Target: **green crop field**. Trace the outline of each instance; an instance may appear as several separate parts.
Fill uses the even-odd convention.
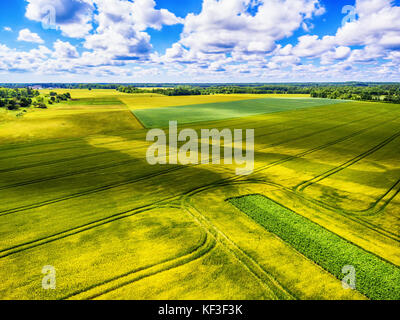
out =
[[[343,266],[350,265],[354,266],[359,273],[357,286],[361,292],[370,297],[379,300],[400,300],[400,268],[393,265],[343,239],[305,218],[285,208],[263,196],[259,195],[250,195],[245,197],[229,199],[229,202],[237,207],[263,226],[269,231],[275,234],[288,243],[308,258],[314,261],[339,279],[345,278],[342,272]]]
[[[186,124],[207,121],[212,121],[239,118],[244,117],[277,112],[290,111],[299,109],[342,103],[343,101],[338,100],[302,98],[265,98],[261,99],[254,99],[238,101],[232,101],[211,103],[183,106],[164,108],[146,109],[136,110],[132,112],[139,118],[142,124],[147,128],[163,128],[168,127],[170,120],[175,120],[180,124]]]
[[[335,101],[296,97],[245,95],[225,95],[170,97],[150,93],[126,94],[111,90],[54,90],[71,93],[73,101],[54,105],[45,110],[32,109],[20,116],[16,111],[0,111],[0,299],[320,299],[398,299],[400,253],[400,105],[383,103]],[[149,165],[146,159],[148,127],[166,127],[171,120],[179,121],[179,129],[191,128],[199,133],[203,129],[255,129],[255,169],[250,176],[237,176],[235,164]],[[346,265],[354,265],[356,273],[356,286],[354,290],[343,288],[341,270]],[[56,288],[51,290],[43,290],[44,266],[53,266],[56,271]],[[242,199],[236,208],[227,199]],[[247,210],[248,198],[254,206]]]

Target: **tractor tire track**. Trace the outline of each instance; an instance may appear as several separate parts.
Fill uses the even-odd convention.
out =
[[[82,148],[86,148],[86,145],[77,145],[79,146],[74,146],[45,151],[39,151],[28,153],[16,155],[12,156],[0,157],[0,160],[9,159],[39,154],[43,154],[52,153],[60,151],[65,151],[77,149]],[[111,135],[115,134],[120,137],[127,138],[138,135],[141,136],[143,135],[143,132],[138,132],[124,131],[127,133],[114,132],[106,133]],[[71,141],[55,141],[51,143],[45,143],[51,145],[52,143],[56,144],[60,144],[68,142],[84,142],[83,138],[77,138]],[[319,114],[316,116],[305,116],[301,118],[290,120],[298,122],[298,120],[307,119],[313,119],[318,121],[320,116],[324,116]],[[118,143],[121,143],[121,141],[116,141],[114,142],[108,142],[96,144],[95,147],[99,146],[110,145]],[[282,123],[276,123],[269,128],[272,128],[281,125],[285,124],[285,121],[282,121]],[[324,120],[328,120],[337,118],[337,115],[331,116],[333,117],[324,118]],[[308,124],[300,126],[296,127],[297,128],[306,127],[310,125]],[[33,144],[22,148],[27,148],[32,147],[37,145]],[[94,135],[90,135],[86,137],[96,137],[100,135],[98,134]],[[358,110],[354,108],[356,112],[353,114],[359,114]],[[264,125],[257,128],[263,128],[266,126]],[[389,113],[387,112],[382,112],[382,114]],[[0,152],[4,150],[0,148]],[[275,135],[275,132],[270,133]]]
[[[92,286],[75,292],[60,299],[61,300],[66,300],[70,299],[77,300],[92,300],[111,292],[146,278],[174,269],[197,260],[201,258],[210,252],[215,248],[216,242],[213,237],[206,233],[204,233],[201,243],[191,250],[181,256],[170,259],[167,259],[159,263],[154,264],[134,270]],[[102,290],[101,287],[107,287]],[[101,292],[93,292],[101,290]]]
[[[215,235],[216,241],[222,245],[237,261],[255,277],[269,294],[275,296],[278,300],[287,299],[291,299],[289,300],[297,299],[288,289],[284,287],[256,261],[245,252],[233,241],[219,229],[197,209],[191,204],[190,198],[195,194],[202,191],[196,190],[195,192],[189,193],[182,197],[182,206],[191,216],[201,223],[204,229]]]
[[[172,168],[159,172],[147,175],[134,179],[130,179],[116,183],[111,184],[88,190],[76,193],[62,197],[48,200],[24,206],[14,208],[2,211],[0,211],[0,217],[2,216],[20,212],[59,202],[76,198],[119,187],[159,176],[175,171],[181,170],[185,168],[194,167],[201,165],[202,163],[195,165],[182,166]],[[365,118],[361,120],[354,120],[344,124],[338,125],[341,126],[345,126],[352,123],[365,120]],[[327,129],[324,129],[324,131],[335,130],[338,126],[334,126]],[[257,172],[264,170],[268,165],[255,170]],[[303,137],[297,137],[292,140],[297,140]],[[319,132],[314,132],[314,135],[321,133]],[[312,136],[312,134],[305,135],[308,137]],[[266,135],[260,135],[262,136],[257,136],[258,138]]]
[[[128,160],[112,164],[104,165],[93,167],[88,168],[77,171],[72,172],[43,178],[32,180],[22,182],[3,186],[0,186],[0,190],[4,190],[33,184],[62,178],[71,177],[77,175],[88,173],[95,171],[114,168],[119,166],[136,163],[140,161],[141,160],[133,159],[132,160]]]
[[[400,137],[400,131],[395,134],[391,136],[372,148],[347,161],[346,162],[315,177],[311,179],[296,186],[294,190],[298,192],[303,192],[307,188],[312,185],[317,183],[337,173],[353,165],[384,147],[399,137]]]

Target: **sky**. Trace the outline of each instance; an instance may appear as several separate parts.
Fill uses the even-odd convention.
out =
[[[0,0],[0,83],[26,82],[98,82],[163,83],[225,82],[233,83],[374,81],[379,82],[400,81],[400,0],[148,0]]]

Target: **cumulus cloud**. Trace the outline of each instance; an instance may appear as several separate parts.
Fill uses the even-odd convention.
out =
[[[40,22],[50,24],[55,24],[62,32],[66,36],[76,38],[81,38],[88,34],[92,29],[92,24],[91,24],[94,8],[92,0],[27,0],[28,4],[26,8],[26,12],[25,16],[29,19]]]
[[[400,7],[394,5],[393,1],[389,0],[357,0],[355,8],[357,15],[357,19],[349,22],[342,26],[339,26],[335,35],[320,37],[316,35],[306,35],[299,37],[296,46],[289,45],[274,52],[277,55],[292,55],[299,58],[318,59],[322,65],[339,65],[342,60],[342,66],[346,66],[347,73],[351,65],[353,69],[355,64],[370,64],[378,61],[378,59],[391,59],[393,50],[400,50]]]
[[[275,49],[276,41],[292,35],[294,31],[302,26],[305,19],[309,19],[314,15],[323,13],[318,0],[260,0],[255,2],[250,0],[204,0],[201,14],[189,14],[185,20],[181,43],[192,50],[205,53],[226,53],[234,51],[248,53],[260,52],[267,53]],[[252,10],[256,4],[256,8]]]
[[[152,49],[150,42],[150,36],[144,31],[149,28],[160,30],[163,25],[172,25],[182,22],[174,14],[164,9],[159,10],[155,8],[156,4],[154,0],[135,0],[134,2],[117,0],[95,0],[98,12],[95,16],[95,20],[98,25],[96,32],[86,37],[84,45],[86,49],[97,50],[101,50],[106,52],[115,59],[120,60],[136,60],[148,57]]]
[[[125,61],[143,59],[149,56],[152,49],[150,35],[145,31],[149,28],[160,30],[165,25],[181,24],[182,20],[166,9],[155,9],[156,5],[155,0],[136,0],[132,1],[122,0],[27,0],[26,17],[32,20],[43,22],[52,14],[54,15],[54,23],[62,32],[64,36],[75,38],[83,38],[83,44],[86,49],[96,51],[102,51],[102,56]]]
[[[42,45],[36,49],[24,52],[0,45],[0,69],[15,72],[31,71],[36,73],[57,74],[65,73],[78,75],[84,73],[99,76],[121,75],[130,76],[134,74],[149,77],[171,76],[171,79],[183,79],[203,81],[225,81],[233,79],[267,81],[289,80],[314,81],[366,79],[372,74],[393,79],[399,78],[400,64],[400,7],[390,0],[356,0],[357,19],[337,27],[337,31],[329,35],[313,35],[315,18],[325,12],[320,0],[204,0],[200,13],[190,13],[183,19],[165,9],[157,9],[155,0],[27,0],[26,17],[37,22],[53,23],[63,36],[76,39],[66,41],[58,40],[49,48]],[[154,52],[148,29],[162,30],[163,26],[183,23],[183,30],[179,40],[163,53]],[[19,40],[43,44],[43,40],[36,34],[25,29],[20,31]],[[281,40],[292,37],[297,30],[301,35],[290,44],[282,45]]]
[[[60,40],[58,40],[54,43],[53,47],[54,47],[53,57],[63,59],[71,59],[78,58],[79,56],[77,49],[68,42],[64,42]]]
[[[44,42],[38,34],[36,33],[31,32],[29,29],[22,29],[19,33],[18,39],[16,40],[21,41],[36,43],[42,44]]]
[[[6,25],[3,29],[3,30],[8,32],[12,32],[12,28],[7,26]]]

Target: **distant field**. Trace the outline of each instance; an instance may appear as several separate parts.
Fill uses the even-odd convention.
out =
[[[245,115],[235,103],[247,107],[261,96],[238,96],[171,97],[121,94],[114,90],[70,90],[74,102],[50,106],[47,110],[32,109],[19,118],[16,112],[0,111],[0,299],[305,299],[351,299],[360,300],[392,297],[399,292],[397,281],[391,292],[387,291],[389,281],[398,274],[400,260],[400,106],[395,104],[352,102],[318,105],[321,100],[269,98],[258,105],[260,114]],[[149,108],[170,110],[160,121],[177,120],[176,105],[192,111],[215,102],[223,103],[222,114],[229,119],[182,124],[199,132],[203,129],[255,129],[255,171],[250,176],[236,176],[237,165],[149,165],[146,160],[147,132],[133,114],[132,110]],[[264,220],[258,222],[225,200],[255,194],[262,195],[286,208],[267,206],[259,213]],[[355,268],[361,284],[373,282],[375,294],[363,285],[355,290],[344,290],[337,269],[361,261]],[[57,290],[42,290],[42,268],[47,265],[55,266],[57,273]],[[376,261],[385,261],[390,267],[389,273],[383,273]],[[367,264],[360,257],[371,260],[378,269],[364,271]],[[265,114],[268,106],[282,111]],[[201,116],[212,117],[217,107],[217,103],[209,114]],[[241,117],[233,119],[229,107]],[[315,231],[313,239],[305,237]],[[322,243],[321,235],[330,241]],[[271,228],[276,225],[283,226],[278,230]]]
[[[265,98],[277,98],[288,97],[288,95],[268,95],[246,94],[235,94],[229,95],[225,94],[197,96],[165,96],[157,94],[148,93],[146,94],[125,94],[120,96],[120,98],[130,109],[135,110],[149,109],[179,106],[185,106],[199,104],[219,103]],[[310,95],[290,95],[291,98],[306,98]]]
[[[343,103],[344,101],[339,100],[300,98],[294,98],[290,99],[284,98],[265,98],[263,99],[258,99],[212,103],[174,107],[139,110],[133,110],[134,114],[138,117],[143,125],[147,128],[163,128],[168,126],[170,120],[176,120],[180,124],[185,124],[206,121],[212,121],[230,119],[286,111],[291,111],[299,109]]]

